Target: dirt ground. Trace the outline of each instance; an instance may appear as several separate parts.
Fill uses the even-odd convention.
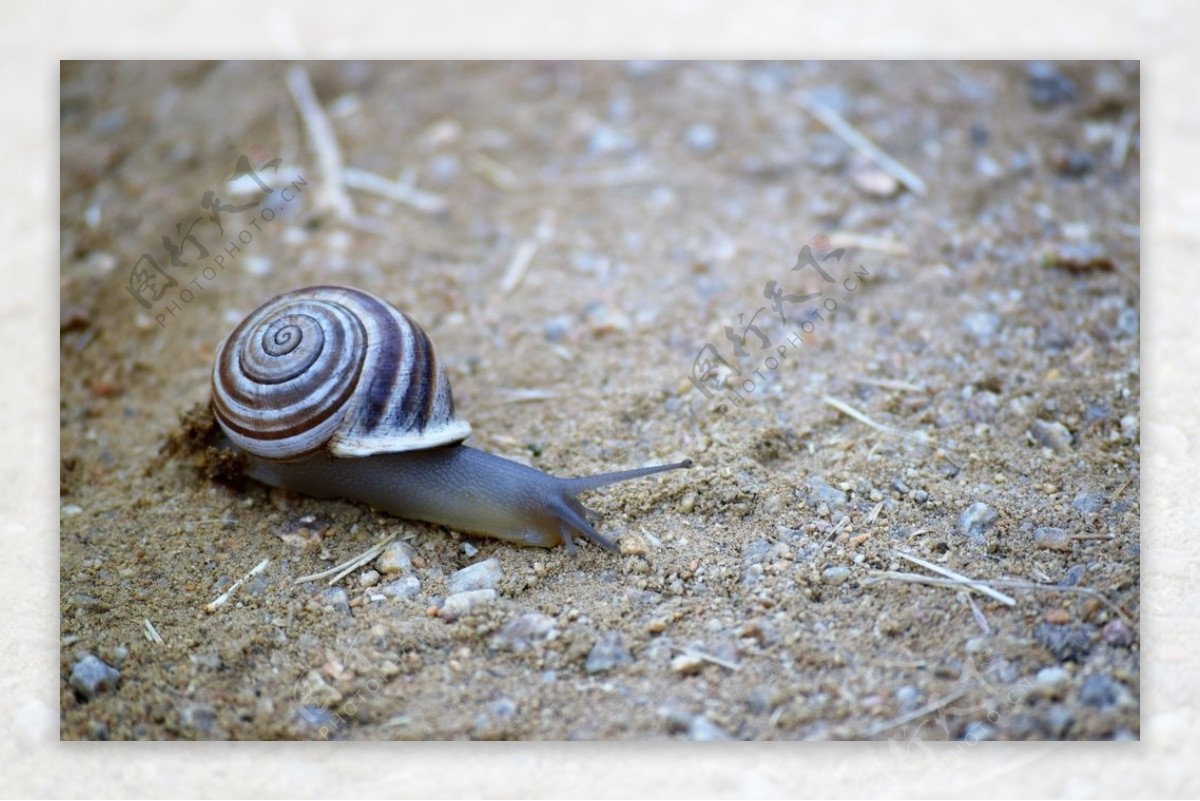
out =
[[[63,63],[61,87],[61,731],[63,739],[887,739],[903,750],[922,740],[1135,739],[1140,736],[1139,411],[1139,75],[1136,63],[373,63],[304,65],[338,144],[345,189],[332,183],[289,89],[288,65],[267,63]],[[215,346],[244,315],[276,293],[316,283],[352,285],[385,297],[419,321],[436,344],[477,447],[565,476],[692,458],[695,467],[585,495],[622,552],[525,549],[216,475],[202,439]],[[364,565],[333,587],[295,579],[343,563],[392,533],[411,546],[411,568]],[[455,615],[442,608],[456,570],[494,558],[496,598]],[[882,168],[834,130],[832,112],[913,173]],[[906,555],[988,584],[974,591],[911,581],[939,576]]]

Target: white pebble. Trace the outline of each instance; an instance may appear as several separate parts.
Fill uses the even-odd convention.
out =
[[[688,147],[696,153],[710,153],[718,144],[718,135],[713,126],[703,123],[698,123],[690,126],[687,130],[685,136]]]
[[[850,577],[851,573],[850,568],[843,566],[832,566],[827,568],[823,572],[823,579],[827,582],[834,585],[839,585],[843,583]]]
[[[411,600],[416,598],[420,594],[421,586],[420,580],[415,575],[408,575],[402,578],[384,585],[381,589],[382,593],[386,596],[396,598],[401,598]]]
[[[376,567],[383,575],[391,575],[411,572],[412,567],[412,560],[413,552],[409,543],[396,541],[389,544],[375,562]]]
[[[454,594],[447,597],[444,602],[441,612],[442,616],[450,618],[459,617],[473,608],[494,602],[499,597],[494,589],[479,589]]]
[[[692,675],[699,672],[705,666],[705,661],[701,658],[694,655],[685,653],[674,657],[671,662],[671,670],[682,675]]]
[[[454,594],[483,589],[492,589],[501,578],[503,574],[499,561],[494,558],[491,558],[459,570],[450,576],[448,584],[449,593]]]

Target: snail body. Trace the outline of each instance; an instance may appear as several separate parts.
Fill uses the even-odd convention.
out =
[[[218,347],[212,378],[212,404],[215,417],[233,446],[245,454],[251,479],[314,496],[353,499],[392,514],[525,545],[574,549],[577,536],[610,550],[616,545],[594,529],[576,494],[619,482],[691,465],[690,461],[576,478],[560,478],[462,444],[471,427],[456,415],[451,390],[431,341],[417,324],[385,301],[360,290],[338,287],[312,287],[280,295],[250,314]]]

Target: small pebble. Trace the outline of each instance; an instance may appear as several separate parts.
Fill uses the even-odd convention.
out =
[[[1056,607],[1047,610],[1043,616],[1045,621],[1052,624],[1065,624],[1071,622],[1071,616],[1066,610],[1060,607]]]
[[[1063,668],[1059,666],[1052,666],[1041,669],[1036,676],[1036,683],[1042,690],[1054,690],[1067,683],[1070,678],[1070,674]]]
[[[976,542],[984,542],[986,538],[986,531],[998,518],[998,514],[987,504],[976,502],[961,513],[958,522],[959,533]]]
[[[546,339],[551,342],[559,342],[569,333],[572,327],[572,318],[568,315],[562,314],[551,318],[547,321],[544,327],[543,332]]]
[[[369,570],[359,575],[359,582],[362,587],[372,587],[378,584],[380,580],[380,573],[375,570]]]
[[[448,590],[449,594],[457,594],[476,590],[493,589],[498,581],[502,578],[503,572],[499,561],[493,557],[457,571],[449,577]]]
[[[910,712],[918,707],[921,696],[918,689],[910,685],[906,685],[897,689],[895,693],[895,697],[901,712]]]
[[[1085,705],[1099,708],[1103,708],[1115,705],[1121,698],[1123,688],[1121,684],[1108,676],[1101,674],[1095,674],[1085,679],[1080,687],[1079,694],[1079,701]]]
[[[349,603],[349,598],[346,590],[340,587],[331,587],[321,593],[322,601],[326,607],[345,614],[349,614],[351,610]]]
[[[514,717],[517,713],[518,709],[517,705],[513,700],[506,697],[502,697],[489,705],[489,712],[491,716],[499,720],[508,720]]]
[[[1101,632],[1101,637],[1106,643],[1115,647],[1129,647],[1133,642],[1133,632],[1123,620],[1117,618],[1112,620],[1104,626]]]
[[[1046,527],[1040,527],[1034,530],[1033,536],[1035,547],[1040,549],[1069,551],[1073,548],[1066,531],[1060,528]]]
[[[897,179],[885,171],[875,168],[866,168],[855,173],[852,180],[856,188],[870,196],[880,198],[888,198],[897,194],[901,186]]]
[[[618,545],[620,554],[624,556],[644,556],[648,551],[648,546],[646,540],[638,534],[634,533],[628,533],[620,538]]]
[[[843,491],[832,486],[821,476],[812,476],[807,479],[806,484],[810,492],[810,497],[819,503],[825,503],[832,507],[837,507],[846,504],[849,496]]]
[[[742,585],[747,586],[752,586],[761,581],[764,575],[764,569],[762,564],[751,564],[743,573],[740,580]]]
[[[592,674],[609,671],[616,667],[632,663],[634,659],[625,645],[621,632],[613,630],[603,635],[590,651],[586,660],[585,669],[587,673]]]
[[[1054,704],[1046,711],[1045,721],[1051,735],[1054,739],[1063,739],[1074,720],[1074,713],[1064,704]]]
[[[473,608],[495,602],[498,597],[497,592],[493,589],[477,589],[449,595],[445,600],[441,609],[441,616],[452,619],[459,617]]]
[[[593,130],[588,141],[588,151],[594,155],[605,155],[627,153],[637,148],[637,140],[633,135],[627,132],[617,130],[605,124],[599,124]]]
[[[1077,494],[1072,501],[1072,507],[1078,511],[1086,514],[1099,512],[1103,508],[1105,501],[1105,497],[1102,493],[1085,490]]]
[[[119,683],[121,678],[120,672],[94,655],[89,654],[73,665],[69,681],[70,686],[87,701],[93,700],[98,694],[114,689]]]
[[[834,585],[839,585],[845,582],[851,576],[851,571],[848,567],[842,566],[832,566],[825,569],[822,574],[823,580],[827,583]]]
[[[490,647],[497,650],[507,650],[519,653],[529,649],[534,643],[551,638],[556,634],[556,624],[554,619],[542,613],[530,612],[516,617],[504,625],[490,640]]]
[[[1043,420],[1035,420],[1030,428],[1030,435],[1038,445],[1049,448],[1056,453],[1067,453],[1070,449],[1070,442],[1072,442],[1072,436],[1069,429],[1061,423],[1051,422]]]
[[[1041,107],[1049,107],[1074,100],[1078,95],[1075,83],[1052,62],[1039,61],[1028,64],[1026,68],[1027,90],[1030,101],[1035,105]]]
[[[419,596],[421,589],[421,582],[415,575],[409,575],[391,582],[380,588],[381,592],[388,597],[412,600]]]
[[[695,510],[696,498],[695,494],[689,492],[683,496],[680,506],[680,511],[684,514],[690,514]]]
[[[722,728],[710,720],[706,716],[700,715],[693,718],[689,723],[687,738],[692,741],[704,742],[715,741],[727,741],[733,739]]]
[[[693,675],[701,671],[706,663],[702,658],[688,653],[684,653],[674,657],[671,661],[671,670],[682,675]]]
[[[990,345],[1001,328],[1002,321],[999,315],[990,312],[979,311],[966,314],[962,319],[962,328],[982,345]]]
[[[1091,628],[1083,625],[1072,626],[1043,623],[1035,628],[1034,634],[1036,639],[1044,645],[1058,661],[1074,661],[1078,662],[1092,650]]]
[[[391,575],[411,572],[413,566],[412,562],[413,550],[407,542],[394,541],[388,545],[375,562],[375,567],[384,575]]]
[[[1050,156],[1050,165],[1057,173],[1066,177],[1077,178],[1088,174],[1094,168],[1094,159],[1088,152],[1075,148],[1056,149]]]
[[[461,171],[460,162],[457,156],[450,154],[440,154],[431,159],[429,166],[431,179],[433,183],[440,185],[450,184],[457,179]]]
[[[1043,258],[1043,262],[1046,266],[1066,269],[1071,272],[1079,273],[1097,270],[1104,271],[1113,271],[1115,264],[1102,245],[1091,243],[1066,243],[1055,246],[1048,251]]]
[[[690,126],[686,131],[685,138],[687,145],[693,152],[705,154],[714,150],[718,143],[718,136],[714,127],[704,123],[697,123]]]
[[[1084,565],[1078,564],[1071,566],[1062,579],[1058,582],[1058,586],[1063,587],[1067,587],[1078,586],[1083,577],[1085,570]]]
[[[963,739],[968,742],[986,741],[994,738],[996,729],[986,722],[980,721],[971,721],[967,726],[963,735]]]

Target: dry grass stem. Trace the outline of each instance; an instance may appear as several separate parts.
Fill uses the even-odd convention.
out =
[[[347,188],[368,192],[401,203],[425,214],[437,214],[445,212],[449,206],[448,201],[441,196],[418,189],[410,185],[390,180],[374,173],[352,167],[345,167],[342,172],[342,181]]]
[[[353,203],[344,189],[343,160],[330,122],[320,105],[312,88],[307,72],[299,66],[294,66],[288,70],[286,78],[288,87],[303,119],[313,145],[324,180],[318,192],[323,205],[333,211],[339,220],[348,221],[355,217]]]
[[[227,590],[216,599],[205,606],[205,610],[210,613],[215,611],[226,603],[241,586],[249,579],[263,572],[269,564],[270,559],[263,559],[243,577],[237,581]]]
[[[925,182],[897,160],[886,153],[855,128],[833,109],[810,96],[803,100],[804,107],[833,132],[917,195],[924,196],[927,190]]]
[[[332,586],[358,568],[368,563],[378,557],[389,543],[397,538],[397,533],[392,533],[377,542],[365,551],[354,557],[327,570],[294,579],[293,584],[299,584],[311,581],[317,581],[332,576],[327,586]]]
[[[995,590],[980,580],[972,579],[911,554],[895,551],[895,555],[954,581],[958,582],[1009,606],[1015,606],[1016,600]]]
[[[872,739],[883,732],[916,720],[940,709],[960,699],[967,693],[969,688],[964,687],[938,699],[936,699],[913,711],[872,727],[866,735],[866,739]]]

